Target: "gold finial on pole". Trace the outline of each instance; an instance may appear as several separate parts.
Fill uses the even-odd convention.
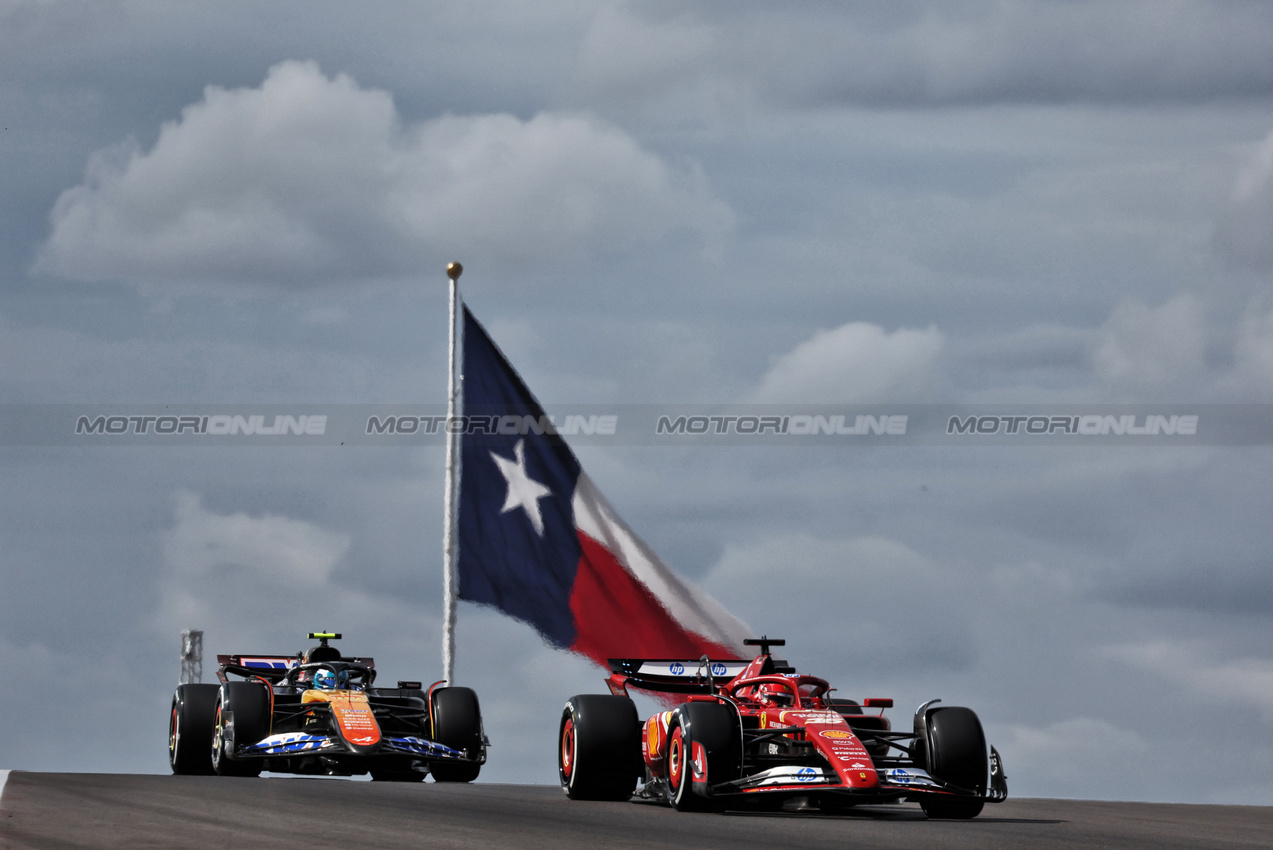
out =
[[[448,277],[453,281],[458,280],[463,271],[463,266],[458,262],[450,262],[446,269]]]

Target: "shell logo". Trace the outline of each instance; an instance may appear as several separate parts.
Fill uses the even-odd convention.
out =
[[[820,736],[832,739],[848,739],[852,737],[851,733],[841,730],[828,730],[820,732]]]

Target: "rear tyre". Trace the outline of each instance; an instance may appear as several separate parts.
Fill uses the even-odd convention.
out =
[[[244,745],[255,743],[268,736],[271,722],[270,699],[266,686],[252,682],[230,682],[221,686],[216,703],[211,746],[212,766],[217,775],[252,777],[260,774],[262,768],[260,760],[237,761],[232,756],[233,750]]]
[[[559,777],[564,792],[571,800],[626,800],[630,798],[643,771],[641,752],[641,726],[634,703],[630,698],[616,695],[576,695],[566,703],[559,726]]]
[[[986,784],[989,771],[989,759],[983,730],[975,713],[970,709],[958,707],[933,708],[926,717],[926,761],[930,775],[959,789],[982,796],[986,795]],[[957,796],[934,796],[921,799],[921,807],[929,818],[969,819],[977,816],[984,807],[984,800]]]
[[[722,703],[687,703],[680,708],[669,727],[669,738],[667,760],[669,802],[679,811],[720,810],[719,802],[694,792],[694,777],[706,773],[706,781],[715,784],[736,779],[741,775],[742,761],[741,732],[738,717],[732,706]],[[695,762],[696,750],[700,750],[702,758]]]
[[[484,737],[479,703],[474,690],[464,687],[447,687],[435,690],[432,695],[431,715],[432,719],[432,740],[456,750],[464,752],[467,757],[475,759],[481,756],[484,746]],[[429,765],[435,782],[471,782],[479,775],[481,763],[434,762]]]
[[[208,775],[214,773],[210,753],[218,690],[218,686],[211,684],[183,684],[178,687],[173,697],[170,716],[169,743],[170,766],[173,773],[179,775]]]

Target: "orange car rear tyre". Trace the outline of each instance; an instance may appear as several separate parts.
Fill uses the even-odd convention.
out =
[[[218,688],[215,684],[184,684],[179,686],[173,696],[170,714],[169,743],[169,759],[172,772],[179,775],[208,775],[213,773],[210,751]]]

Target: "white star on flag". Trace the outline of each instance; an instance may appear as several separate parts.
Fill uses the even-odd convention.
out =
[[[508,491],[501,513],[506,513],[518,507],[524,508],[537,534],[543,536],[543,521],[538,500],[552,494],[548,487],[528,477],[525,466],[524,440],[519,440],[514,448],[516,463],[493,453],[489,453],[507,482]]]

